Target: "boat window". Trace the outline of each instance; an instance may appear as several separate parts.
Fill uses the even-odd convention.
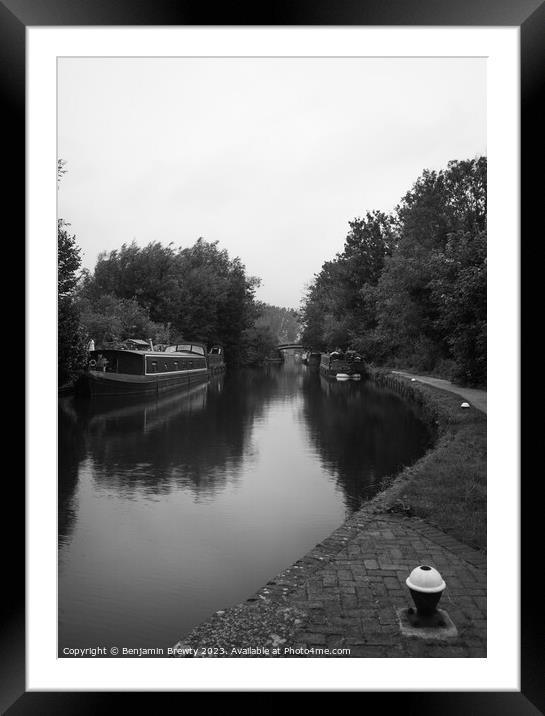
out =
[[[171,353],[174,352],[190,352],[205,356],[205,351],[204,347],[200,345],[190,344],[178,344],[176,345],[171,345],[165,348],[165,352]]]
[[[151,365],[152,372],[157,372],[157,362],[152,360]]]
[[[178,361],[174,361],[174,369],[177,370],[178,370],[179,366],[179,362]]]

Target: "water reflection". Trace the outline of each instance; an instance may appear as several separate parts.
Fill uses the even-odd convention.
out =
[[[70,532],[77,514],[77,505],[75,501],[75,492],[78,481],[79,468],[85,454],[85,433],[78,428],[78,415],[71,405],[65,400],[60,400],[59,404],[58,419],[58,534],[60,543]]]
[[[229,383],[225,392],[223,376],[216,377],[208,383],[181,390],[157,399],[134,400],[108,398],[92,401],[76,401],[72,398],[64,399],[60,405],[63,418],[61,433],[67,438],[67,416],[72,420],[80,455],[92,461],[94,479],[98,486],[129,498],[141,495],[166,494],[175,489],[187,489],[196,497],[216,494],[228,479],[237,480],[237,470],[253,423],[267,406],[267,398],[275,392],[275,377],[262,370],[249,374],[246,390],[240,390],[239,386]],[[77,451],[71,437],[62,444],[70,444],[69,454],[75,464]]]
[[[125,399],[60,400],[59,411],[59,646],[99,645],[154,646],[168,645],[214,611],[245,598],[281,569],[298,558],[340,524],[347,513],[357,508],[377,487],[381,478],[418,457],[426,446],[426,432],[415,413],[396,396],[363,384],[329,383],[300,363],[288,360],[283,364],[229,373],[205,384],[154,400],[129,402]]]
[[[424,452],[429,442],[429,434],[425,426],[419,419],[416,410],[394,393],[376,388],[373,383],[337,382],[319,376],[319,391],[316,376],[309,373],[304,386],[304,415],[308,425],[310,437],[325,467],[341,486],[349,513],[356,510],[379,489],[382,478],[396,473],[404,466],[412,463]]]

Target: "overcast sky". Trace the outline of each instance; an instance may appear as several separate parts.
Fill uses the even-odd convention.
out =
[[[372,209],[391,210],[425,168],[443,168],[450,159],[467,159],[486,153],[486,92],[484,59],[319,59],[138,59],[67,58],[58,60],[58,155],[68,163],[59,191],[59,216],[69,221],[83,252],[84,265],[93,269],[98,253],[134,240],[141,246],[155,240],[189,247],[201,236],[240,257],[250,274],[263,279],[257,298],[279,306],[298,307],[305,287],[324,262],[342,249],[350,220]]]

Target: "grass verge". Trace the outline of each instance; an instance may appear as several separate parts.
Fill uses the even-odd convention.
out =
[[[395,512],[422,518],[465,543],[480,550],[486,550],[486,525],[487,517],[486,474],[487,426],[486,415],[475,408],[465,409],[460,407],[463,400],[460,396],[420,383],[415,384],[408,379],[392,375],[390,371],[374,368],[371,375],[376,382],[398,391],[421,406],[425,420],[436,437],[433,447],[417,462],[386,482],[386,489],[377,495],[369,504],[369,508],[377,512]]]

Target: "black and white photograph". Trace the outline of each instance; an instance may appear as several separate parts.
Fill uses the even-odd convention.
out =
[[[58,318],[59,454],[58,656],[221,658],[486,657],[487,200],[486,59],[482,58],[156,58],[61,57],[58,61]]]
[[[535,204],[535,186],[519,180],[538,154],[528,144],[536,114],[532,88],[542,53],[529,1],[517,12],[497,7],[437,8],[378,9],[280,11],[272,24],[233,10],[226,24],[200,23],[200,12],[180,19],[167,5],[82,8],[79,1],[56,8],[3,0],[13,40],[0,45],[13,66],[6,117],[25,124],[26,327],[27,335],[24,602],[13,592],[1,645],[7,660],[4,701],[15,716],[27,713],[108,713],[119,692],[354,691],[394,695],[406,713],[532,713],[539,699],[537,623],[524,579],[534,548],[535,521],[521,525],[519,315],[521,220]]]

